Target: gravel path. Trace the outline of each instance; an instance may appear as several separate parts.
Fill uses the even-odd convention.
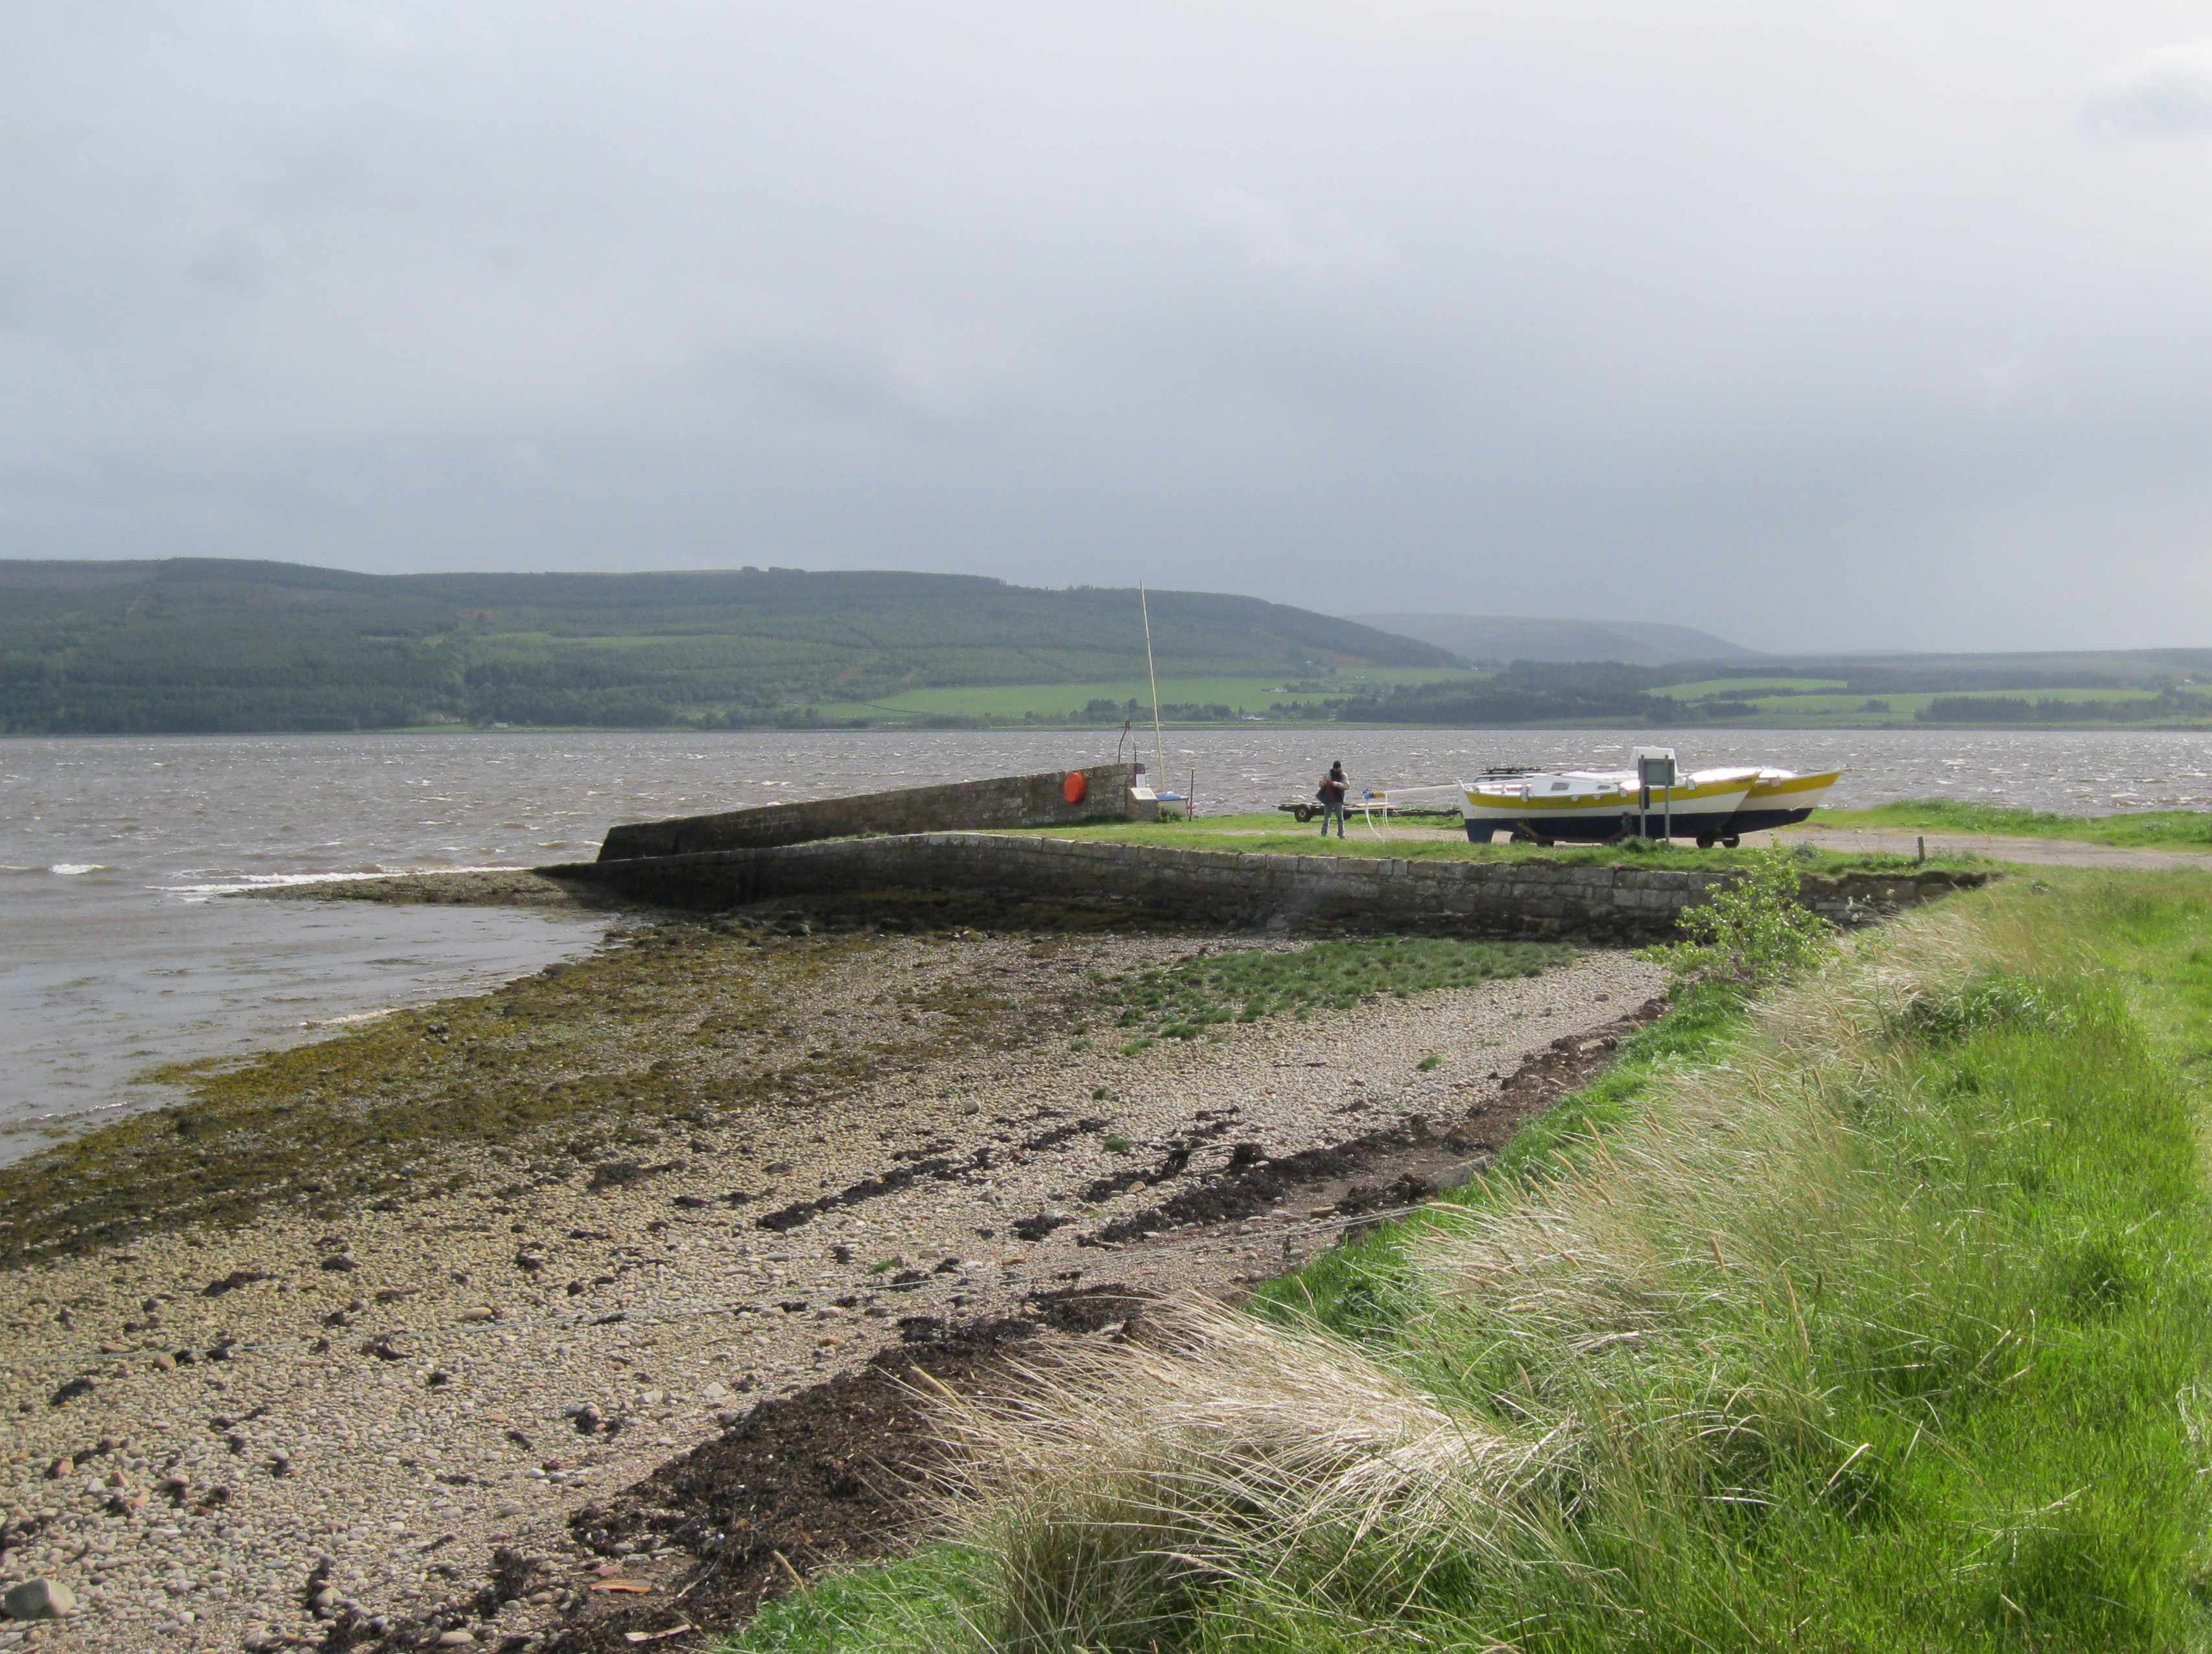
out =
[[[752,1400],[801,1389],[897,1340],[901,1318],[1004,1313],[1039,1281],[1076,1281],[1112,1257],[1123,1280],[1141,1260],[1078,1243],[1162,1195],[1142,1184],[1085,1203],[1093,1185],[1180,1155],[1193,1178],[1243,1155],[1319,1148],[1416,1115],[1464,1111],[1527,1055],[1633,1008],[1658,989],[1656,968],[1621,953],[1592,953],[1546,975],[1230,1027],[1220,1042],[1170,1042],[1137,1057],[1027,1042],[938,1051],[905,1069],[808,1092],[595,1172],[489,1185],[544,1164],[501,1143],[480,1150],[488,1176],[469,1187],[319,1220],[278,1209],[234,1229],[187,1228],[0,1275],[0,1404],[10,1409],[0,1585],[40,1577],[68,1585],[80,1607],[60,1624],[0,1628],[0,1648],[223,1650],[319,1642],[318,1608],[398,1617],[466,1590],[497,1545],[566,1557],[574,1581],[497,1607],[466,1633],[477,1645],[526,1649],[566,1589],[586,1590],[605,1564],[574,1549],[563,1526],[572,1511],[704,1439]],[[1096,973],[1228,946],[1215,937],[901,937],[840,954],[786,1008],[800,1039],[864,1040],[879,1023],[915,1020],[899,993],[935,972],[993,979],[1006,999],[1065,1004]],[[1153,1286],[1176,1284],[1171,1243],[1133,1274]],[[1266,1236],[1252,1245],[1253,1268],[1281,1266]],[[649,1555],[625,1567],[649,1584]]]

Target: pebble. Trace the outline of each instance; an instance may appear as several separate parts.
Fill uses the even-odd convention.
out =
[[[61,1618],[72,1613],[78,1605],[75,1593],[65,1583],[38,1577],[8,1589],[0,1603],[9,1618],[18,1621],[33,1621]]]
[[[1547,978],[1244,1027],[1146,1064],[972,1043],[776,1122],[699,1127],[626,1154],[684,1162],[682,1172],[592,1193],[565,1158],[537,1166],[567,1177],[501,1197],[516,1166],[388,1212],[356,1211],[343,1242],[303,1217],[273,1210],[251,1227],[145,1237],[131,1244],[129,1298],[115,1288],[112,1252],[0,1275],[0,1406],[21,1405],[0,1489],[17,1542],[3,1577],[70,1588],[79,1603],[55,1649],[232,1651],[255,1628],[270,1649],[315,1647],[337,1620],[311,1617],[303,1584],[417,1644],[461,1618],[495,1544],[577,1562],[566,1518],[714,1435],[759,1397],[784,1397],[901,1340],[900,1318],[1012,1314],[1040,1279],[1129,1265],[1075,1244],[1107,1216],[1158,1200],[1148,1189],[1087,1206],[1087,1184],[1195,1138],[1194,1171],[1224,1164],[1236,1142],[1261,1142],[1271,1155],[1331,1143],[1407,1113],[1467,1107],[1449,1082],[1502,1068],[1607,1016],[1595,991],[1632,1004],[1656,990],[1657,971],[1625,954],[1594,954]],[[968,975],[996,994],[1012,972],[1056,971],[1059,987],[1181,956],[1188,938],[997,938],[885,943],[866,981],[780,991],[779,1013],[799,1024],[827,1003],[841,1037],[865,1039],[884,986],[906,997]],[[171,1348],[230,1351],[218,1366],[147,1351],[69,1409],[50,1409],[25,1353],[53,1354],[52,1316],[19,1337],[31,1295],[73,1306],[84,1349],[159,1307]],[[995,1208],[975,1184],[943,1180],[832,1210],[785,1233],[758,1228],[761,1213],[882,1174],[896,1149],[954,1157],[992,1146]],[[511,1606],[470,1640],[492,1645],[549,1630],[567,1592]],[[201,1285],[247,1267],[292,1281],[295,1294],[200,1300]],[[1020,1142],[1101,1115],[1135,1152],[1110,1153],[1088,1131],[1025,1152]],[[1018,1241],[1007,1221],[1047,1211],[1077,1220],[1034,1243]],[[127,1485],[88,1490],[94,1436],[107,1437],[95,1468]],[[421,1288],[372,1309],[353,1274],[386,1290]],[[786,1192],[759,1206],[724,1203],[730,1190],[760,1198],[781,1175]],[[698,1209],[671,1204],[692,1190],[714,1198]],[[350,1334],[328,1323],[333,1311],[362,1319]],[[1432,1050],[1446,1060],[1432,1075],[1413,1065]],[[380,1360],[363,1343],[374,1336],[398,1356]],[[132,1512],[127,1487],[153,1490]]]

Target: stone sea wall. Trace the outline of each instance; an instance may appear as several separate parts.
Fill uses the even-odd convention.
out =
[[[963,892],[1009,900],[1101,906],[1144,917],[1260,930],[1344,928],[1502,936],[1563,936],[1632,942],[1670,935],[1680,912],[1735,876],[1728,871],[1653,869],[1529,861],[1488,863],[1224,852],[973,833],[926,833],[579,863],[539,869],[552,877],[586,882],[629,900],[714,910],[775,900]],[[1804,877],[1800,899],[1821,914],[1849,924],[1984,882],[1984,875],[1926,869],[1910,874]]]
[[[863,834],[914,834],[940,831],[1047,827],[1124,817],[1136,765],[1120,763],[818,800],[773,804],[716,814],[617,826],[609,832],[599,855],[603,862],[790,845]],[[1071,772],[1084,776],[1084,795],[1079,802],[1069,802],[1064,788]]]

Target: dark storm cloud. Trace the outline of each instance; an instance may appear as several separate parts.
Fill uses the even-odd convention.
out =
[[[2201,298],[2212,243],[2212,7],[1735,3],[887,5],[258,4],[14,8],[0,21],[0,516],[9,555],[267,554],[374,569],[780,564],[959,568],[1039,583],[1134,579],[1252,591],[1324,608],[1648,615],[1783,645],[2043,646],[2212,641],[2212,328]]]

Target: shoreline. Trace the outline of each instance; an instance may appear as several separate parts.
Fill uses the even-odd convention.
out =
[[[495,1549],[586,1557],[564,1525],[576,1510],[718,1436],[749,1403],[786,1397],[960,1321],[1019,1315],[1033,1294],[1111,1279],[1133,1290],[1225,1290],[1333,1234],[1261,1215],[1422,1166],[1431,1182],[1462,1173],[1517,1116],[1498,1106],[1524,1063],[1648,1001],[1658,972],[1622,954],[1589,952],[1541,974],[1243,1024],[1126,1057],[1095,1027],[1107,977],[1247,947],[1295,952],[1303,945],[1212,934],[978,932],[815,934],[803,918],[648,920],[587,959],[198,1079],[194,1104],[103,1132],[131,1137],[96,1167],[131,1185],[124,1208],[47,1207],[33,1257],[19,1176],[5,1186],[22,1245],[0,1280],[0,1381],[19,1422],[8,1466],[5,1578],[59,1578],[78,1591],[78,1613],[35,1633],[41,1647],[238,1647],[246,1637],[321,1639],[338,1614],[395,1628],[475,1590]],[[1196,1253],[1143,1222],[1186,1191],[1238,1186],[1246,1196],[1171,1220],[1235,1243]],[[492,1613],[501,1637],[544,1635],[574,1591]],[[1275,1195],[1252,1194],[1251,1173],[1297,1165]]]

